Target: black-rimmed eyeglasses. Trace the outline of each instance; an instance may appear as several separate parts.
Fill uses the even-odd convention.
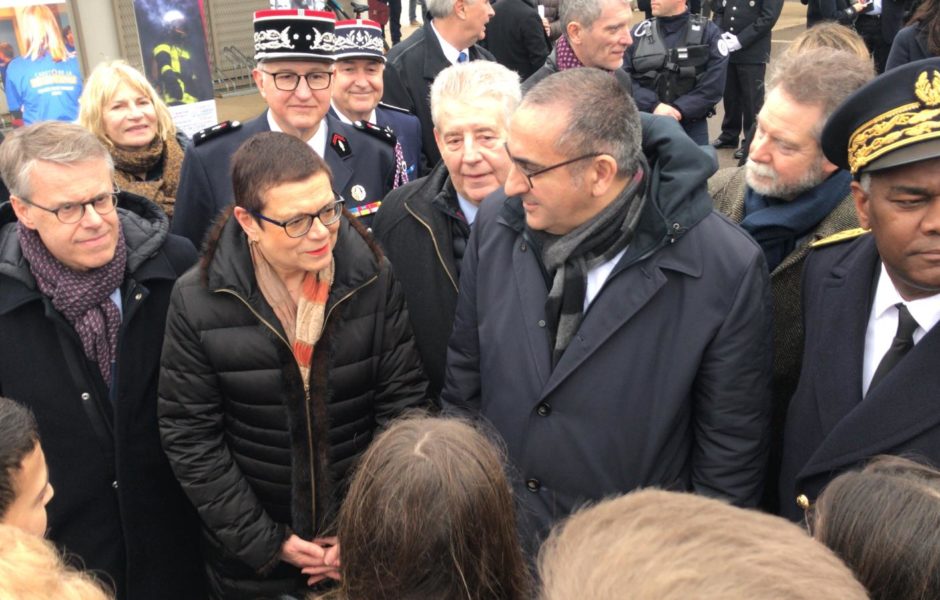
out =
[[[269,72],[259,68],[260,71],[272,77],[276,88],[281,91],[293,91],[297,89],[300,79],[304,78],[310,90],[321,90],[329,88],[333,74],[331,71],[314,71],[303,74],[291,72]]]
[[[105,215],[111,213],[116,207],[120,190],[115,184],[112,191],[101,194],[83,202],[70,202],[62,205],[55,209],[51,209],[40,205],[26,198],[21,198],[22,201],[37,208],[54,214],[61,223],[66,224],[75,224],[82,220],[85,214],[86,207],[92,206],[95,211],[98,215]]]
[[[530,189],[534,188],[534,184],[531,178],[573,163],[583,160],[600,156],[606,153],[596,152],[583,155],[549,166],[533,171],[526,169],[519,160],[512,156],[508,148],[508,144],[504,144],[504,148],[508,157],[519,171],[526,179]]]
[[[337,196],[334,201],[315,213],[309,214],[303,214],[286,221],[279,221],[265,216],[259,212],[255,211],[249,211],[255,217],[283,228],[287,236],[293,238],[297,238],[302,237],[308,233],[312,226],[315,218],[319,220],[324,226],[329,226],[337,222],[341,218],[342,210],[345,200]]]

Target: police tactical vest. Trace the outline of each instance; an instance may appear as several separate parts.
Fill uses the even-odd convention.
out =
[[[709,56],[709,46],[703,43],[708,20],[697,14],[691,14],[685,26],[684,45],[672,49],[666,48],[658,20],[654,17],[640,24],[635,31],[635,51],[633,57],[633,69],[644,87],[655,91],[660,102],[671,103],[678,97],[692,90],[704,72]]]

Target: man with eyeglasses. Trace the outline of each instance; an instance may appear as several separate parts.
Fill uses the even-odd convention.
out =
[[[759,247],[743,232],[715,213],[704,185],[715,168],[673,118],[640,114],[617,80],[602,70],[581,68],[552,74],[527,92],[511,120],[506,148],[512,162],[503,190],[482,203],[462,265],[458,305],[448,349],[446,377],[442,400],[445,411],[467,412],[491,423],[504,439],[513,470],[524,542],[533,552],[552,524],[583,504],[648,486],[701,493],[752,507],[760,497],[765,461],[771,363],[769,284],[765,261]]]
[[[195,513],[172,473],[160,443],[156,414],[157,382],[169,296],[176,279],[196,261],[196,251],[188,240],[168,234],[168,218],[153,202],[114,188],[112,156],[94,135],[78,125],[46,121],[14,132],[0,147],[0,172],[11,193],[11,201],[0,207],[0,393],[29,407],[37,418],[55,497],[48,507],[48,535],[79,567],[98,573],[120,599],[206,598],[198,548],[199,525]]]
[[[310,145],[331,169],[335,188],[347,201],[346,208],[368,226],[386,193],[399,182],[406,181],[405,166],[396,162],[393,137],[365,133],[329,114],[337,38],[334,33],[335,19],[332,13],[303,10],[261,10],[254,14],[254,40],[256,67],[253,71],[254,82],[268,107],[265,113],[243,124],[227,121],[197,133],[182,165],[172,228],[173,232],[187,237],[198,247],[218,214],[233,201],[230,167],[231,157],[240,145],[255,133],[266,131],[282,131],[298,137]]]

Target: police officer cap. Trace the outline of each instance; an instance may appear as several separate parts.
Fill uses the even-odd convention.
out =
[[[888,71],[871,81],[851,95],[838,107],[827,121],[822,134],[822,147],[827,158],[833,163],[858,175],[908,164],[940,156],[940,58],[932,58],[907,64]]]
[[[287,10],[263,10],[254,12],[254,57],[255,61],[290,60],[311,60],[332,61],[335,47],[335,18],[334,13],[299,9]]]
[[[382,62],[386,61],[383,43],[384,39],[381,25],[375,21],[359,19],[337,21],[335,29],[335,50],[334,55],[336,60],[353,59],[359,58],[374,59]]]

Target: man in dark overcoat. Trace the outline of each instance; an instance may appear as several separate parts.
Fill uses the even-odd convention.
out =
[[[940,377],[936,368],[940,354],[940,293],[940,125],[935,117],[940,109],[940,58],[913,62],[885,73],[851,95],[833,114],[823,131],[823,148],[828,160],[853,173],[852,191],[861,229],[818,242],[806,261],[803,288],[805,335],[802,372],[787,414],[780,485],[781,515],[795,520],[801,518],[830,480],[880,454],[913,454],[940,465]]]
[[[76,566],[89,571],[114,589],[119,600],[205,599],[198,519],[171,471],[160,442],[156,415],[157,379],[170,293],[176,279],[196,261],[196,252],[189,240],[168,234],[169,222],[161,209],[144,198],[114,189],[111,155],[93,134],[77,125],[47,121],[16,131],[0,147],[0,171],[11,193],[11,202],[0,207],[0,393],[31,408],[38,422],[54,497],[48,505],[48,536]]]
[[[763,252],[744,232],[714,212],[704,184],[714,169],[706,154],[668,117],[648,116],[643,131],[636,106],[614,77],[602,70],[578,68],[551,75],[529,90],[510,121],[507,150],[513,163],[502,192],[483,201],[462,265],[458,306],[448,352],[443,404],[445,409],[469,413],[490,422],[504,439],[512,468],[525,544],[533,551],[552,524],[585,503],[647,486],[694,491],[752,507],[760,497],[766,456],[771,365],[770,290]]]

